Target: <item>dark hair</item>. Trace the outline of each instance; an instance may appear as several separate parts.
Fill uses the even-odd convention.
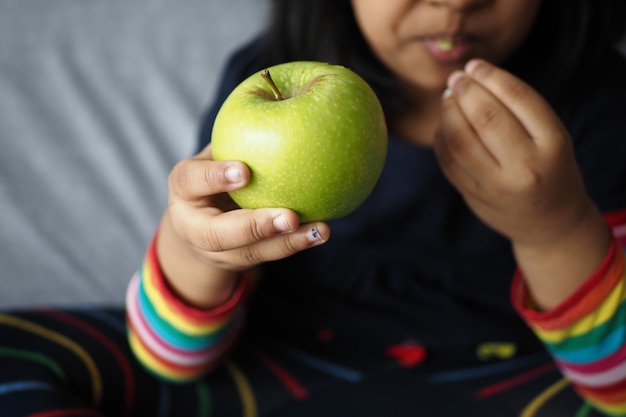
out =
[[[626,0],[543,0],[538,18],[531,33],[522,46],[503,66],[524,79],[553,101],[566,100],[575,89],[586,84],[607,56],[615,50],[616,43],[621,39],[626,27]],[[358,73],[371,84],[387,111],[400,109],[408,104],[394,75],[375,57],[359,30],[349,0],[273,0],[272,18],[267,34],[265,52],[267,65],[296,60],[318,60],[347,66]]]

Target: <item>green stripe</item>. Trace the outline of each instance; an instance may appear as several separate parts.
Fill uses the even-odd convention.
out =
[[[197,417],[210,417],[210,393],[209,388],[206,383],[202,382],[198,382],[196,385],[196,391],[198,399],[198,412]]]
[[[546,345],[553,351],[563,352],[586,348],[590,347],[605,339],[609,335],[616,330],[622,327],[626,326],[626,299],[620,305],[615,314],[608,320],[604,323],[580,335],[565,339],[563,342],[545,342]]]
[[[589,403],[585,402],[577,412],[575,416],[576,417],[587,417],[589,413],[592,409],[591,405]]]
[[[197,335],[191,335],[184,333],[176,328],[169,322],[159,315],[155,307],[144,288],[144,283],[142,277],[139,287],[139,307],[142,311],[143,316],[153,330],[159,334],[162,338],[178,347],[186,349],[200,350],[208,347],[220,341],[231,328],[233,324],[235,315],[233,316],[219,327],[212,331],[205,334]]]
[[[32,351],[0,347],[0,356],[12,357],[30,361],[39,363],[45,366],[53,372],[64,384],[68,381],[62,369],[58,364],[58,363],[46,356]]]

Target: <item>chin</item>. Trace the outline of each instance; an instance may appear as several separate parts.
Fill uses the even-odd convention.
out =
[[[447,87],[447,80],[449,76],[452,72],[451,72],[431,80],[427,83],[422,83],[421,89],[429,94],[441,94]]]
[[[422,73],[419,73],[414,77],[413,84],[420,87],[422,90],[430,92],[443,92],[447,86],[447,82],[449,77],[454,71],[463,70],[464,66],[463,64],[453,66],[443,69],[445,68],[434,68],[429,71],[425,68]]]

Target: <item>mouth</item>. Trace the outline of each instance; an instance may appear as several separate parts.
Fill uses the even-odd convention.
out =
[[[467,60],[476,42],[476,38],[471,36],[455,34],[456,35],[435,35],[422,38],[423,43],[430,54],[437,60],[444,63],[450,63]]]

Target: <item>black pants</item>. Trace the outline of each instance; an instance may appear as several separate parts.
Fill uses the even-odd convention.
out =
[[[364,370],[282,343],[244,340],[230,358],[202,380],[184,384],[170,384],[147,372],[132,355],[127,342],[124,313],[123,309],[82,309],[78,310],[43,310],[0,313],[0,417],[123,416],[194,416],[351,417],[488,416],[503,417],[579,417],[600,415],[579,398],[545,353],[439,372],[424,372],[419,367]]]

